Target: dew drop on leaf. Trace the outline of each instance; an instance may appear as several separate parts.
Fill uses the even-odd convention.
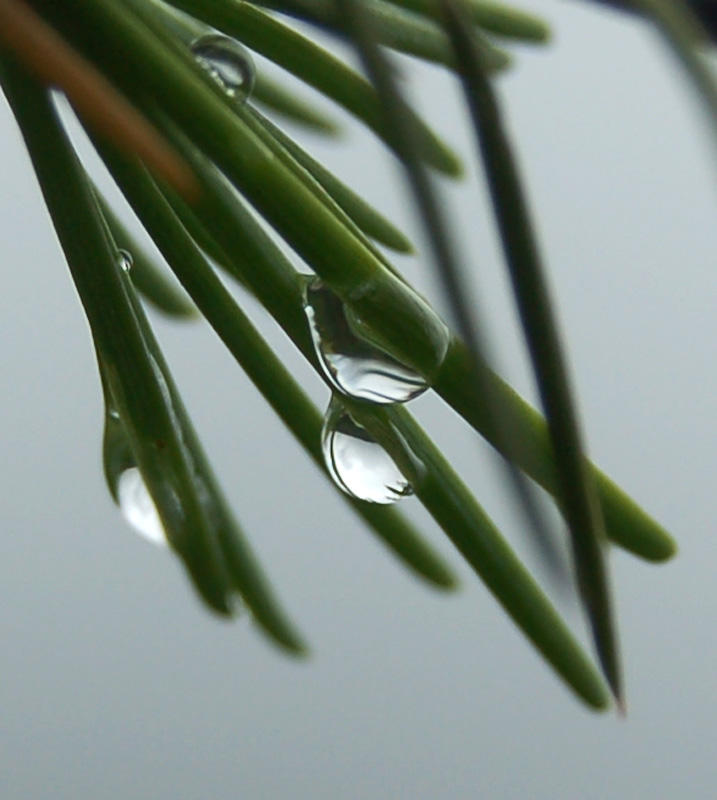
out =
[[[353,398],[380,404],[407,402],[429,389],[429,384],[422,376],[358,334],[352,326],[350,317],[342,300],[318,278],[308,278],[305,287],[305,308],[315,349],[323,369],[333,386],[340,392]],[[437,319],[436,336],[444,337],[447,348],[448,335],[444,325]]]
[[[136,460],[132,452],[124,424],[117,410],[111,403],[106,407],[103,443],[103,457],[105,476],[110,493],[119,507],[123,517],[135,531],[148,540],[159,545],[167,545],[166,534],[155,505],[138,468]]]
[[[234,39],[220,34],[207,34],[194,41],[190,49],[200,65],[205,68],[216,82],[225,90],[226,94],[233,98],[244,101],[251,95],[255,81],[256,73],[254,63],[249,51]]]
[[[322,431],[322,449],[327,467],[334,481],[340,489],[354,498],[378,504],[391,504],[414,493],[412,486],[386,451],[350,414],[340,403],[334,401],[330,405],[324,420]]]
[[[122,249],[118,249],[117,254],[118,263],[123,271],[129,273],[132,267],[133,263],[133,259],[130,253],[126,250]]]
[[[165,532],[155,505],[137,467],[131,467],[120,474],[117,484],[117,499],[122,515],[131,527],[142,536],[151,542],[158,545],[167,545],[167,540]]]

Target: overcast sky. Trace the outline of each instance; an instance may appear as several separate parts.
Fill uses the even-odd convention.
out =
[[[0,553],[0,796],[25,800],[190,800],[220,796],[256,800],[544,798],[594,800],[631,798],[712,800],[717,776],[716,616],[717,605],[715,511],[717,284],[717,163],[701,112],[683,77],[654,35],[642,24],[585,5],[536,2],[531,6],[555,22],[555,41],[547,49],[516,48],[516,67],[499,82],[523,162],[567,341],[593,457],[677,537],[680,558],[655,568],[618,552],[612,557],[628,684],[629,717],[595,716],[578,704],[550,673],[411,499],[404,504],[461,573],[460,594],[441,597],[407,574],[344,509],[206,326],[157,322],[171,364],[224,486],[283,600],[313,646],[313,658],[298,664],[275,652],[247,622],[219,623],[201,608],[174,558],[133,535],[109,500],[100,471],[101,399],[87,327],[7,106],[0,106],[0,262],[3,266],[0,438],[4,455]],[[485,299],[503,368],[525,393],[532,393],[482,192],[469,182],[445,192]],[[398,172],[369,135],[350,127],[340,144],[304,136],[305,145],[400,224],[415,225]],[[522,552],[527,550],[489,455],[433,397],[416,400],[415,410]],[[472,152],[451,80],[425,67],[414,74],[420,106],[472,164]],[[320,404],[327,394],[252,303],[247,306]],[[440,305],[428,264],[418,259],[400,265]],[[567,608],[568,619],[580,629],[580,617]]]

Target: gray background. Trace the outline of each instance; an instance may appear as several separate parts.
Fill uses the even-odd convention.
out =
[[[3,268],[0,433],[3,453],[0,558],[0,796],[10,799],[311,798],[707,798],[715,797],[717,714],[715,631],[717,539],[714,534],[715,364],[717,241],[714,148],[690,89],[648,28],[590,7],[534,3],[555,22],[555,43],[544,51],[516,47],[517,66],[500,81],[528,177],[595,459],[676,535],[681,557],[666,566],[652,567],[616,551],[612,559],[624,643],[630,711],[627,721],[590,714],[561,687],[430,523],[431,537],[462,571],[462,593],[442,597],[407,575],[351,517],[205,326],[158,323],[168,355],[218,472],[280,593],[314,647],[313,658],[296,664],[276,653],[246,622],[220,624],[201,609],[174,559],[130,533],[109,500],[100,473],[101,400],[86,326],[9,112],[1,107],[0,262]],[[483,197],[468,183],[445,191],[463,230],[465,249],[490,306],[492,328],[506,373],[529,395],[531,391]],[[427,396],[413,406],[520,549],[530,557],[490,456],[436,400]],[[305,136],[306,145],[401,223],[414,224],[397,172],[370,137],[353,129],[338,145]],[[452,83],[435,69],[415,71],[417,97],[438,127],[472,159]],[[257,319],[323,405],[327,394],[250,302]],[[435,299],[438,290],[424,264],[408,262],[404,269]],[[414,500],[405,509],[424,520]]]

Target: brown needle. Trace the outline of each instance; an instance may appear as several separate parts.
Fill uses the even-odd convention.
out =
[[[66,95],[79,115],[110,141],[124,151],[134,153],[154,172],[170,183],[175,189],[188,198],[196,197],[199,192],[198,183],[191,169],[164,138],[105,78],[96,68],[79,54],[29,7],[21,0],[0,0],[0,40],[21,62],[46,84],[60,88]]]

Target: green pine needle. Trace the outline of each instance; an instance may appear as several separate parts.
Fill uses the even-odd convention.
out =
[[[586,458],[525,193],[489,77],[513,58],[486,35],[538,43],[549,40],[548,25],[531,15],[487,0],[257,0],[64,0],[3,0],[0,8],[13,7],[58,44],[59,64],[85,70],[152,140],[155,156],[139,160],[131,131],[110,144],[102,134],[92,108],[76,104],[81,122],[122,193],[177,280],[146,254],[88,178],[53,107],[50,92],[32,74],[53,82],[41,47],[24,51],[5,36],[0,55],[0,81],[18,121],[92,332],[106,408],[104,460],[108,487],[115,501],[121,471],[137,466],[170,544],[206,606],[227,617],[245,607],[268,638],[288,653],[301,654],[307,647],[282,607],[218,485],[144,311],[143,299],[176,319],[203,317],[312,461],[331,479],[322,451],[322,415],[215,271],[221,268],[255,297],[312,366],[316,376],[335,393],[314,346],[304,307],[306,272],[316,275],[344,310],[350,335],[411,370],[509,461],[519,491],[529,498],[533,482],[552,495],[570,530],[574,575],[591,624],[601,669],[619,705],[622,701],[621,670],[607,574],[607,545],[611,542],[649,561],[666,561],[677,551],[668,533]],[[475,328],[477,312],[462,301],[458,263],[433,187],[431,170],[455,177],[461,174],[461,160],[398,93],[385,49],[438,64],[461,77],[535,374],[545,419],[491,370]],[[599,672],[452,465],[404,405],[379,405],[342,395],[343,409],[393,460],[432,519],[554,672],[591,708],[604,709],[611,699]],[[192,43],[206,32],[230,36],[346,111],[376,134],[407,166],[436,258],[454,291],[451,304],[459,324],[446,341],[435,332],[444,328],[430,305],[404,279],[381,247],[412,254],[409,238],[263,113],[326,135],[337,133],[336,122],[260,68],[253,94],[246,102],[229,95],[192,54]],[[400,512],[340,494],[398,561],[429,586],[448,591],[458,585],[452,567]],[[634,0],[655,22],[692,79],[713,121],[717,118],[717,87],[700,51],[700,29],[682,4],[668,0]],[[310,31],[337,36],[359,46],[368,78],[317,43]],[[180,193],[161,176],[161,155],[184,179]],[[118,247],[130,251],[135,265],[128,274],[121,266]],[[288,23],[287,14],[309,24],[301,34]]]

